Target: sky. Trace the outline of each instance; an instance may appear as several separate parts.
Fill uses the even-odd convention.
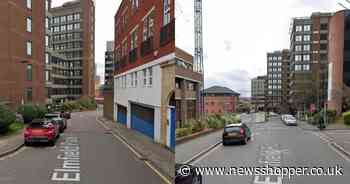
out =
[[[289,29],[292,17],[297,17],[310,16],[312,12],[341,10],[341,7],[336,3],[340,2],[348,6],[345,0],[249,0],[251,1],[243,0],[238,1],[234,0],[203,0],[203,20],[205,87],[209,87],[213,85],[220,85],[228,87],[238,92],[243,96],[250,96],[250,80],[256,76],[266,74],[266,53],[269,52],[289,48]],[[103,78],[104,74],[104,53],[106,49],[106,41],[114,39],[114,15],[122,0],[96,0],[95,61],[97,65],[97,74]],[[193,23],[193,0],[175,0],[176,34],[176,46],[181,48],[192,54],[194,46]],[[58,6],[70,0],[53,0],[53,6]]]
[[[204,65],[205,87],[209,87],[213,85],[220,85],[228,87],[246,97],[250,96],[250,80],[257,76],[266,74],[266,53],[269,52],[289,48],[289,30],[292,17],[299,17],[310,16],[312,12],[320,12],[336,11],[342,9],[337,3],[340,2],[348,6],[345,0],[248,0],[203,0],[203,33]],[[176,46],[193,53],[194,44],[193,27],[193,0],[175,0],[176,34]]]

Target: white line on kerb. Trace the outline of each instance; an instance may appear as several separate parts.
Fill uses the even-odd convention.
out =
[[[127,143],[121,138],[112,131],[111,130],[111,135],[115,138],[121,142],[133,153],[140,159],[141,158],[143,158],[138,152]],[[142,161],[159,176],[164,182],[168,184],[171,184],[174,183],[170,181],[152,165],[149,161],[145,160]],[[96,121],[107,130],[111,129],[96,117]]]

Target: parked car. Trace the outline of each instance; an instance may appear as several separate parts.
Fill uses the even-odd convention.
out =
[[[67,112],[61,111],[60,116],[61,114],[61,118],[70,119],[71,119],[71,112],[65,111]]]
[[[297,122],[296,118],[291,115],[285,115],[284,118],[283,122],[287,125],[290,126],[297,126]]]
[[[67,122],[66,118],[62,118],[60,113],[48,113],[50,114],[46,114],[45,117],[46,119],[53,120],[57,123],[59,124],[60,128],[60,132],[63,132],[67,127]]]
[[[202,175],[197,174],[195,171],[195,167],[190,165],[179,164],[175,164],[175,184],[202,184]]]
[[[251,138],[251,131],[248,126],[244,123],[237,123],[235,124],[229,124],[224,127],[224,130],[222,136],[222,141],[224,146],[230,143],[239,142],[246,145]]]
[[[64,131],[67,127],[67,121],[63,118],[52,118],[51,120],[59,125],[59,132],[61,133],[65,132]]]
[[[50,120],[42,119],[36,119],[38,120],[33,120],[25,130],[24,133],[24,141],[25,145],[28,145],[32,143],[49,143],[51,147],[52,146],[54,145],[56,141],[59,136],[59,124],[55,123]]]

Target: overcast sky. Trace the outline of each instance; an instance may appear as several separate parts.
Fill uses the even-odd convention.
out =
[[[336,2],[342,2],[347,5],[344,0],[248,0],[203,0],[204,63],[205,77],[205,86],[220,85],[226,86],[238,92],[243,96],[250,96],[250,79],[260,75],[266,74],[266,53],[271,51],[289,48],[289,29],[292,17],[310,16],[313,11],[334,11],[342,8]],[[193,0],[176,0],[176,45],[193,54],[194,41],[193,40]]]
[[[336,2],[341,2],[347,5],[345,0],[254,0],[248,1],[244,0],[203,0],[203,16],[204,50],[205,84],[206,88],[213,85],[224,85],[242,94],[242,96],[250,96],[250,79],[258,75],[266,74],[266,52],[289,48],[289,28],[292,17],[310,16],[312,12],[319,11],[335,11],[342,8]],[[95,61],[97,65],[97,72],[103,79],[104,71],[104,54],[106,47],[106,41],[114,39],[114,16],[121,0],[96,0],[96,56]],[[192,54],[194,45],[193,28],[193,0],[175,0],[176,24],[176,45]],[[58,6],[70,0],[53,0],[53,5]]]

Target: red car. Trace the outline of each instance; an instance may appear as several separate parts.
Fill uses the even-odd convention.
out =
[[[24,139],[25,145],[28,145],[32,143],[48,143],[51,145],[49,146],[54,146],[56,141],[59,136],[59,125],[53,121],[47,120],[33,120],[27,128],[25,129],[24,134]]]

